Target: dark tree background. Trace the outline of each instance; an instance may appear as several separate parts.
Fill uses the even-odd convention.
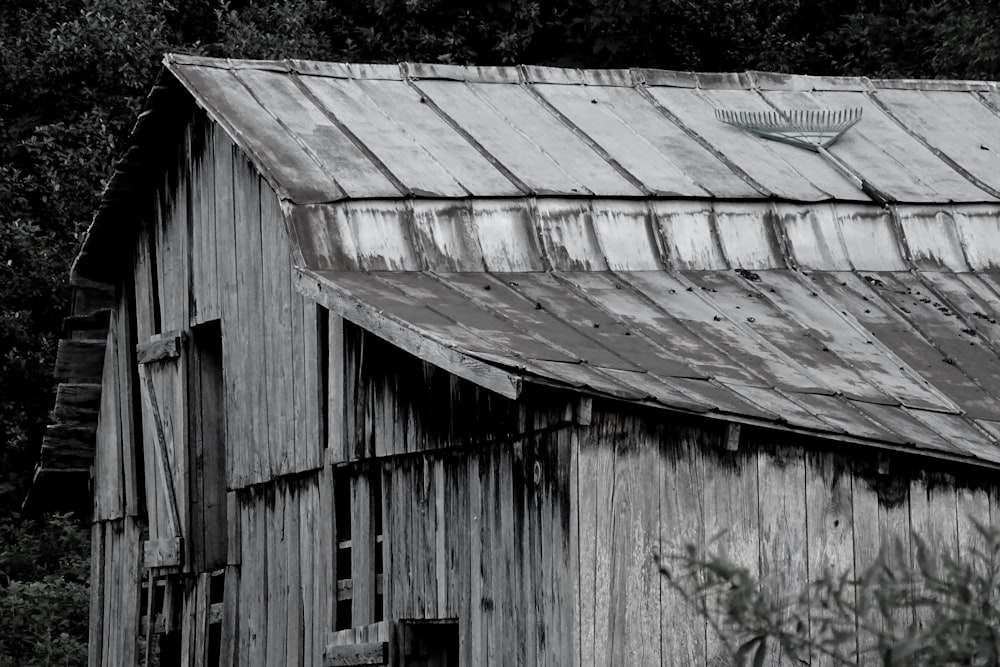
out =
[[[53,399],[52,367],[57,336],[66,305],[66,276],[77,246],[165,51],[250,58],[291,57],[375,62],[422,61],[487,64],[529,63],[581,67],[651,67],[700,71],[767,70],[815,74],[984,79],[1000,79],[1000,3],[995,0],[530,0],[457,2],[453,0],[0,0],[0,629],[0,664],[79,664],[86,661],[87,533],[79,517],[43,517],[29,522],[18,516]]]

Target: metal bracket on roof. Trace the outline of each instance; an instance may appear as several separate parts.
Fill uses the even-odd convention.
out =
[[[829,147],[862,118],[862,109],[860,107],[840,110],[743,111],[716,109],[716,116],[719,121],[744,130],[763,138],[782,142],[815,151]]]

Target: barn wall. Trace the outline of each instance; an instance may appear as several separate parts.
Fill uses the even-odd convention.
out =
[[[138,664],[138,638],[140,615],[141,581],[141,525],[134,517],[129,516],[120,519],[94,522],[91,531],[91,593],[89,654],[88,663],[91,667],[114,667]]]
[[[721,647],[706,625],[660,577],[652,557],[655,551],[676,552],[688,544],[701,545],[725,530],[714,547],[763,578],[767,586],[783,585],[796,592],[829,567],[838,572],[859,572],[876,559],[881,543],[898,537],[910,544],[910,530],[918,532],[932,548],[949,548],[964,553],[978,544],[968,514],[983,522],[998,521],[1000,505],[997,489],[972,473],[894,453],[890,456],[848,446],[835,450],[814,440],[745,427],[738,451],[726,450],[725,427],[708,422],[668,421],[660,414],[630,414],[595,410],[592,427],[581,428],[578,457],[580,646],[583,665],[637,664],[678,665],[709,664]],[[773,654],[765,663],[781,664]],[[907,626],[913,618],[899,618]]]
[[[228,488],[240,488],[281,475],[315,469],[322,465],[320,411],[321,392],[317,308],[292,289],[292,255],[277,196],[225,134],[199,113],[187,128],[179,150],[148,206],[147,219],[139,229],[132,275],[136,293],[137,337],[139,344],[165,332],[188,331],[193,326],[221,318],[225,369],[227,478]]]
[[[340,462],[333,470],[335,519],[351,523],[334,531],[350,539],[350,558],[333,558],[339,602],[335,607],[334,628],[362,627],[385,620],[418,619],[457,619],[462,665],[569,665],[575,652],[575,514],[571,501],[574,459],[572,438],[573,404],[565,395],[540,393],[516,404],[418,360],[350,324],[342,325],[346,353],[343,450],[331,449],[330,456]],[[381,574],[377,570],[375,552],[381,551]]]

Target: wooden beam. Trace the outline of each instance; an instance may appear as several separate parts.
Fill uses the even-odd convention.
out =
[[[73,383],[100,383],[102,374],[106,339],[100,339],[60,340],[58,350],[54,375],[57,380]]]
[[[143,564],[147,568],[177,566],[182,564],[182,538],[174,538],[155,540],[148,540],[143,543]]]
[[[515,399],[521,394],[522,380],[519,376],[463,353],[405,321],[379,311],[362,300],[339,288],[335,282],[316,272],[297,267],[296,289],[302,294],[326,307],[331,311],[411,354],[451,373],[511,399]]]
[[[182,344],[183,336],[182,332],[177,331],[153,336],[148,342],[136,344],[137,363],[144,364],[172,358],[179,358]]]
[[[737,423],[728,423],[726,431],[726,450],[731,451],[737,451],[740,445],[741,425]]]
[[[324,667],[350,667],[368,665],[387,665],[389,657],[388,642],[372,642],[340,646],[328,645],[325,650],[323,663]]]
[[[64,423],[81,422],[87,424],[92,423],[96,424],[97,420],[101,393],[101,385],[96,383],[62,383],[58,385],[53,417],[55,422]]]

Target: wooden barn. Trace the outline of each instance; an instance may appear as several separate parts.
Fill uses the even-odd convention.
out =
[[[725,533],[720,544],[755,573],[797,588],[829,567],[854,572],[874,560],[881,541],[915,531],[934,546],[967,552],[979,543],[971,521],[1000,522],[1000,87],[993,83],[616,70],[238,61],[169,55],[73,268],[74,308],[58,358],[59,394],[28,505],[42,509],[92,496],[93,545],[90,665],[709,665],[718,641],[660,578],[652,556]],[[861,112],[861,120],[826,148],[823,128],[795,128],[796,118],[832,119]],[[755,134],[719,119],[759,120]]]

